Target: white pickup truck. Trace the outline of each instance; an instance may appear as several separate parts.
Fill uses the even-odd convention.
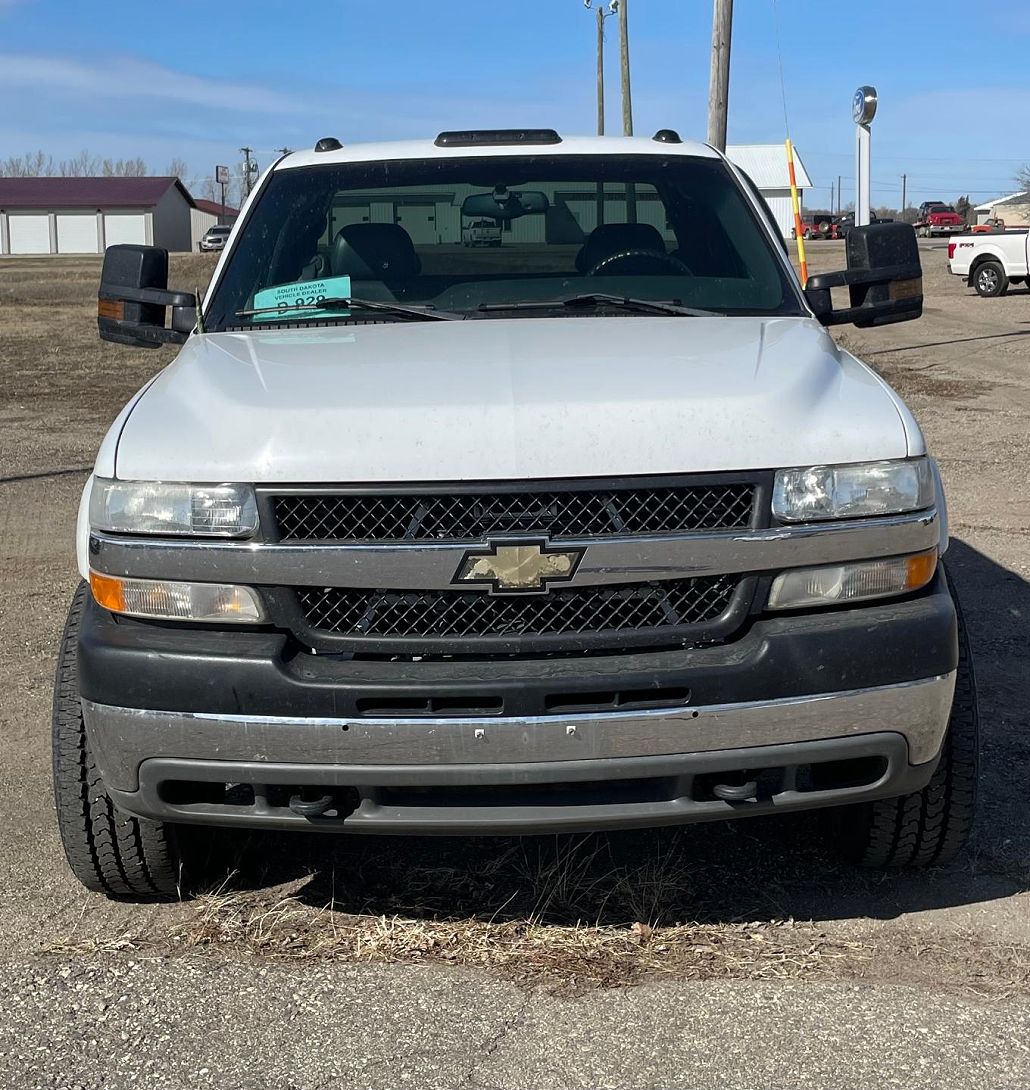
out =
[[[962,277],[983,297],[997,297],[1005,294],[1011,285],[1025,283],[1030,275],[1030,232],[1016,230],[1003,233],[976,235],[949,243],[948,249],[950,273]]]
[[[830,338],[825,325],[903,322],[922,314],[921,268],[913,229],[899,224],[857,228],[848,235],[848,269],[798,282],[774,217],[749,179],[716,151],[663,130],[652,139],[563,139],[552,130],[443,133],[435,141],[344,147],[333,138],[277,161],[249,199],[203,299],[167,289],[167,253],[145,245],[107,250],[97,311],[101,337],[130,345],[181,344],[180,354],[119,413],[101,447],[78,514],[78,587],[60,649],[53,722],[56,809],[69,863],[84,885],[121,899],[176,897],[198,880],[204,852],[180,832],[187,825],[418,835],[551,833],[656,826],[826,807],[835,844],[850,858],[870,866],[932,865],[953,857],[970,831],[976,782],[977,708],[967,641],[942,558],[949,542],[942,484],[913,415],[880,377]],[[512,226],[497,259],[488,263],[459,246],[463,216]],[[411,200],[434,208],[437,242],[416,246],[398,220]]]

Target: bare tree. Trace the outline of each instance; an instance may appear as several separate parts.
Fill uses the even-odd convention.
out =
[[[15,177],[41,177],[56,176],[73,177],[104,176],[139,177],[148,175],[150,171],[146,161],[140,157],[116,160],[107,158],[102,159],[87,150],[82,151],[74,157],[55,163],[53,157],[40,150],[23,156],[13,156],[0,161],[0,176]]]
[[[189,176],[189,167],[185,160],[179,156],[170,161],[166,170],[165,174],[170,177],[177,177],[185,181]]]
[[[1016,182],[1022,191],[1030,191],[1030,163],[1027,163],[1017,171]]]
[[[101,160],[84,148],[78,155],[71,159],[61,161],[58,167],[58,172],[61,176],[72,177],[88,177],[97,175],[101,167]]]
[[[103,159],[99,172],[106,177],[141,177],[149,174],[149,169],[146,163],[142,158],[137,157],[132,159],[120,160]]]
[[[0,162],[0,176],[7,177],[33,177],[48,176],[54,174],[54,160],[41,150],[24,156],[12,156]]]

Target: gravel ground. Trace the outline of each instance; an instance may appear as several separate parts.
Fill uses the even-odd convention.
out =
[[[860,876],[830,862],[821,815],[568,843],[345,842],[264,837],[233,898],[179,906],[123,906],[83,893],[66,870],[55,833],[49,791],[47,720],[55,643],[75,581],[71,532],[78,493],[101,436],[119,406],[170,354],[131,351],[97,342],[91,304],[99,270],[91,259],[0,261],[0,662],[0,805],[9,816],[0,867],[5,940],[0,948],[0,1083],[19,1088],[428,1086],[848,1086],[969,1087],[1030,1085],[1026,1027],[1030,1013],[1030,817],[1023,802],[1030,765],[1026,625],[1030,610],[1030,506],[1025,489],[1030,413],[1030,291],[983,301],[945,273],[942,246],[923,245],[928,309],[921,322],[840,336],[898,387],[918,416],[946,476],[954,541],[949,561],[967,608],[979,673],[985,731],[983,804],[972,851],[946,870],[915,876]],[[523,972],[511,964],[451,964],[432,935],[441,921],[456,920],[480,942],[497,926],[520,928],[532,914],[553,964]],[[375,948],[324,944],[327,932],[349,921],[388,920]],[[601,956],[577,921],[597,924],[607,950],[647,940],[654,957]],[[212,262],[196,257],[178,261],[176,283],[201,283]],[[843,263],[839,245],[812,246],[815,269]],[[673,924],[707,928],[684,957]],[[270,941],[254,939],[270,912],[278,913]],[[640,919],[656,925],[644,938],[629,926]],[[340,875],[357,872],[362,880],[342,890]]]

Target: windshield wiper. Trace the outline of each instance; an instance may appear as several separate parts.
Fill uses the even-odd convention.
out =
[[[559,307],[574,309],[579,307],[602,306],[609,305],[642,312],[670,315],[704,317],[711,316],[724,317],[717,312],[686,307],[674,302],[636,298],[604,293],[586,293],[561,299],[516,301],[508,303],[483,303],[477,309],[481,312],[489,312],[513,310],[553,309]]]
[[[291,315],[297,311],[345,310],[353,309],[384,312],[396,315],[424,320],[465,320],[465,316],[446,311],[436,310],[430,305],[420,306],[369,300],[351,297],[331,297],[312,304],[303,304],[263,307],[236,311],[234,315],[238,318],[280,313]]]

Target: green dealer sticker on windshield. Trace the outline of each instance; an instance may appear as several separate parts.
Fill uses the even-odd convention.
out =
[[[302,317],[311,319],[326,316],[346,316],[349,312],[336,307],[324,310],[318,308],[318,304],[327,299],[349,298],[351,293],[351,276],[339,276],[310,281],[298,282],[274,286],[255,292],[253,309],[277,308],[279,313],[257,316],[261,321]]]

